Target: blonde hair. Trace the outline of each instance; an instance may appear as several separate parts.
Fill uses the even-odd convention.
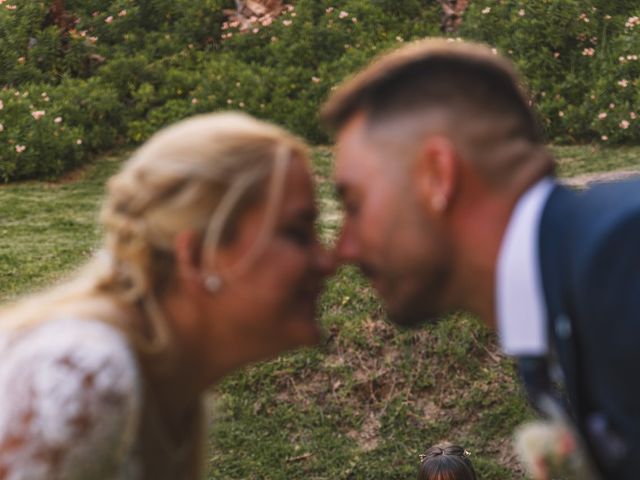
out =
[[[267,234],[272,224],[282,191],[288,163],[292,157],[307,159],[306,147],[302,142],[282,129],[239,113],[218,113],[198,116],[182,121],[159,132],[138,149],[117,174],[110,179],[101,217],[105,230],[104,247],[85,268],[69,282],[42,294],[29,297],[0,313],[0,325],[7,328],[24,328],[69,313],[113,323],[124,330],[138,354],[161,354],[171,346],[170,330],[157,302],[172,275],[174,266],[173,243],[177,233],[189,230],[197,232],[202,238],[202,247],[210,248],[232,239],[235,224],[247,208],[265,196],[269,204],[262,236]],[[144,335],[133,326],[119,324],[116,306],[120,305],[139,305],[148,318],[152,329],[151,335]]]

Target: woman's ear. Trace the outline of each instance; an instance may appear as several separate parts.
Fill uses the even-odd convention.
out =
[[[175,237],[174,244],[174,251],[176,262],[176,279],[187,288],[202,288],[202,263],[201,259],[202,241],[201,235],[193,231],[188,231],[181,232]]]
[[[444,213],[449,207],[455,191],[458,171],[458,162],[457,152],[453,143],[449,138],[442,136],[432,136],[427,138],[419,152],[414,167],[414,176],[418,197],[424,208],[435,214]]]

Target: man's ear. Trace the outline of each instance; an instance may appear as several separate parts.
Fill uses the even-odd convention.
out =
[[[193,231],[188,230],[180,233],[175,237],[174,244],[174,252],[176,261],[175,270],[176,278],[187,288],[201,288],[202,282],[202,263],[201,258],[202,240],[201,235]]]
[[[418,197],[422,206],[435,214],[441,214],[449,208],[455,194],[458,171],[458,158],[457,151],[453,143],[449,138],[442,136],[429,136],[419,150],[414,166],[413,175]]]

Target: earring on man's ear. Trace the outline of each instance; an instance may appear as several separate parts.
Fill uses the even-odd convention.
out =
[[[222,285],[222,280],[219,275],[215,274],[207,274],[204,279],[204,285],[207,291],[211,293],[217,293],[221,289]]]
[[[444,195],[437,195],[432,198],[432,208],[437,211],[441,211],[445,209],[447,202],[447,201]]]

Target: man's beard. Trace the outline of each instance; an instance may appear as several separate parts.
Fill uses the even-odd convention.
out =
[[[448,310],[443,301],[445,293],[451,277],[451,264],[448,260],[449,256],[448,247],[440,250],[437,260],[419,262],[403,271],[385,272],[385,276],[388,280],[387,286],[389,298],[384,302],[390,321],[400,326],[415,328],[426,323],[430,324],[437,323]]]

